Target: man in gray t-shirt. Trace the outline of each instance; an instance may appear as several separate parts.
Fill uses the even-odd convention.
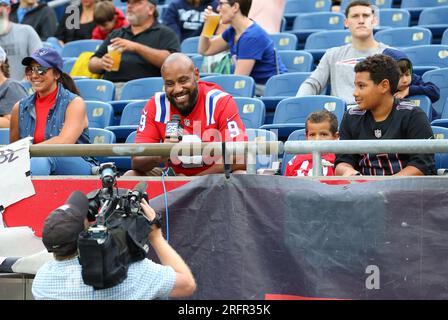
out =
[[[348,28],[352,36],[352,43],[344,46],[331,48],[325,53],[316,69],[307,80],[304,81],[297,92],[297,96],[314,95],[319,94],[327,86],[328,82],[331,84],[331,95],[339,97],[345,100],[347,104],[356,104],[353,96],[354,86],[354,66],[360,61],[371,55],[382,53],[387,46],[374,40],[373,29],[377,22],[373,6],[367,1],[353,1],[347,7],[345,13],[346,14],[345,27]]]
[[[22,80],[24,77],[24,67],[21,63],[23,58],[31,55],[36,50],[42,47],[42,43],[37,33],[31,26],[13,23],[9,21],[9,14],[11,9],[10,4],[10,0],[0,0],[0,46],[5,50],[8,57],[10,68],[11,78],[17,80]]]

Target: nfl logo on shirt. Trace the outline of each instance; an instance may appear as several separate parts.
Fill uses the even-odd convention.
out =
[[[380,137],[381,139],[382,133],[380,129],[379,129],[375,129],[374,131],[375,137],[379,139]]]

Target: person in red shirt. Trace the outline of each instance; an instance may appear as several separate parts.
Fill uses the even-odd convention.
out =
[[[338,127],[338,122],[336,116],[332,113],[326,110],[318,111],[312,113],[307,117],[305,130],[306,132],[306,140],[336,140],[339,138]],[[303,154],[294,156],[287,164],[285,172],[285,176],[312,176],[312,154]],[[323,154],[322,158],[323,176],[334,176],[334,168],[335,154]]]
[[[109,1],[102,1],[95,4],[94,15],[94,19],[96,26],[92,32],[92,39],[104,40],[111,31],[119,28],[128,26],[129,24],[125,16],[121,10],[115,7],[113,3]]]
[[[199,81],[199,72],[189,57],[181,53],[173,53],[165,61],[161,69],[161,73],[164,81],[165,92],[159,92],[152,97],[143,109],[140,124],[137,130],[136,143],[173,143],[165,139],[167,123],[177,114],[183,127],[183,141],[192,142],[247,141],[244,125],[239,115],[237,106],[232,96],[225,92],[217,84]],[[224,172],[224,166],[221,161],[210,156],[200,154],[190,157],[180,157],[180,164],[177,158],[171,158],[172,167],[177,175],[203,175]],[[137,156],[132,159],[132,170],[127,172],[126,175],[154,175],[158,173],[150,172],[161,163],[167,162],[168,157],[152,156]],[[244,162],[239,156],[232,167],[233,171],[246,169]]]

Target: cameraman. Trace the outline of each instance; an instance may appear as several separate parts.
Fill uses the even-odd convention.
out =
[[[87,197],[79,191],[75,191],[70,195],[65,204],[52,212],[46,219],[43,229],[42,240],[48,251],[53,253],[55,261],[49,261],[39,269],[33,281],[32,292],[35,299],[88,300],[113,300],[126,299],[130,300],[145,299],[165,299],[169,297],[180,297],[192,295],[196,288],[196,284],[190,269],[172,247],[164,239],[160,228],[152,224],[152,230],[148,236],[150,242],[162,264],[157,264],[146,258],[140,261],[130,264],[126,279],[121,283],[108,289],[96,290],[83,282],[81,273],[82,269],[78,259],[78,252],[77,243],[79,234],[89,227],[87,216],[89,205]],[[141,207],[146,217],[151,221],[156,217],[154,210],[149,206],[145,199],[141,199]]]

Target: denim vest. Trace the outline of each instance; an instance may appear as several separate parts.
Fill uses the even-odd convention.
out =
[[[58,136],[62,129],[64,124],[66,110],[71,101],[77,96],[65,88],[58,82],[58,92],[56,98],[55,104],[49,111],[46,123],[44,137],[46,141],[54,136]],[[29,136],[34,137],[36,122],[36,113],[35,106],[36,92],[30,96],[22,99],[19,104],[19,134],[21,139]],[[79,138],[77,139],[76,144],[90,144],[88,128],[85,128]]]

